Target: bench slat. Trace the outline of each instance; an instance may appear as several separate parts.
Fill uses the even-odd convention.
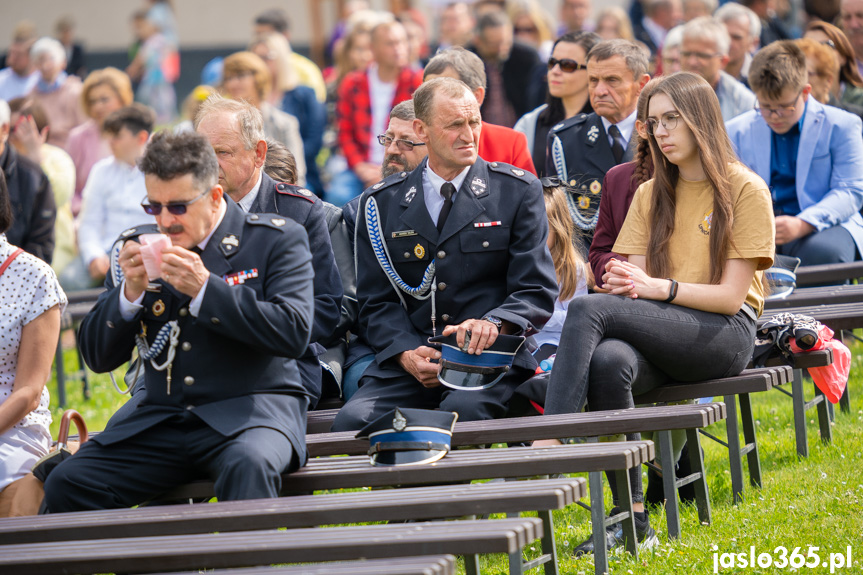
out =
[[[763,314],[759,320],[759,325],[764,323],[775,313],[789,313],[807,315],[821,322],[837,332],[841,330],[851,330],[863,327],[863,303],[848,303],[842,304],[792,307],[779,310],[771,310]]]
[[[791,382],[792,370],[787,366],[772,367],[744,370],[741,374],[731,377],[694,383],[684,383],[664,385],[647,392],[634,398],[636,402],[645,403],[655,403],[696,399],[703,397],[709,397],[750,393],[769,390],[776,386]]]
[[[234,569],[220,573],[218,575],[456,575],[456,560],[451,554],[443,556],[432,556],[401,558],[380,559],[335,563],[274,567],[262,567],[243,569]],[[196,572],[192,574],[188,572],[160,573],[159,575],[200,575]]]
[[[543,510],[561,509],[587,495],[586,480],[580,478],[456,485],[320,495],[295,496],[289,498],[178,505],[54,514],[31,517],[0,519],[0,544],[16,544],[53,541],[202,533],[221,531],[240,531],[396,520],[425,520],[448,517]]]
[[[43,543],[0,546],[0,572],[22,575],[53,575],[58,573],[123,572],[148,572],[170,570],[205,569],[288,563],[348,560],[426,554],[465,554],[514,553],[543,535],[542,520],[534,518],[386,525],[371,525],[317,529],[302,529],[287,531],[260,531],[79,541],[64,543]]]
[[[451,443],[453,447],[471,446],[498,443],[514,443],[561,437],[583,437],[681,429],[704,428],[725,418],[725,407],[723,403],[648,407],[623,410],[502,419],[482,421],[456,422]],[[307,447],[311,456],[348,455],[366,454],[369,447],[368,439],[355,439],[356,432],[332,432],[308,435],[306,439]]]
[[[863,261],[850,262],[833,264],[825,264],[799,267],[796,272],[796,284],[799,286],[811,285],[821,283],[827,283],[863,277]]]

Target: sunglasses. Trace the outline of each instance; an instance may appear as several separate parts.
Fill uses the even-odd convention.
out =
[[[572,73],[579,70],[586,70],[587,68],[586,64],[581,64],[571,59],[558,59],[551,57],[547,63],[548,70],[550,71],[557,65],[559,65],[561,70],[566,73]]]
[[[141,205],[145,212],[149,215],[157,216],[161,214],[162,209],[165,208],[170,214],[178,216],[186,214],[188,206],[198,201],[207,195],[211,190],[206,190],[195,198],[186,202],[178,202],[166,204],[154,203],[146,203],[142,202]]]

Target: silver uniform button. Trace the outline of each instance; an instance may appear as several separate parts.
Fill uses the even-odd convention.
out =
[[[106,325],[109,329],[113,329],[115,326],[113,322],[111,321],[106,321]]]
[[[181,347],[183,351],[189,351],[191,348],[191,343],[189,342],[183,342]]]
[[[437,252],[437,257],[441,259],[445,258],[446,256],[446,252],[442,250],[441,250]]]
[[[488,248],[490,244],[489,243],[488,241],[483,241],[482,243],[482,247],[484,248]]]
[[[404,255],[405,259],[409,259],[411,255],[411,253],[409,252],[404,252]]]
[[[219,319],[220,318],[214,317],[211,318],[211,323],[215,325],[219,325],[221,323]]]
[[[195,406],[193,405],[187,405],[185,409],[189,411],[191,411],[195,409]]]
[[[179,313],[180,316],[183,317],[187,316],[188,312],[188,309],[186,308],[181,308],[178,313]]]
[[[443,321],[449,321],[450,317],[449,314],[443,314],[441,317]]]
[[[186,376],[184,379],[184,384],[188,386],[189,386],[193,385],[195,381],[193,377],[191,376]]]
[[[443,291],[447,288],[447,284],[444,282],[439,282],[437,287],[439,291]]]

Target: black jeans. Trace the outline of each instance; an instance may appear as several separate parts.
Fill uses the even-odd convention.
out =
[[[593,294],[573,299],[570,303],[548,389],[545,405],[545,414],[578,412],[588,403],[592,411],[634,408],[633,396],[648,391],[669,380],[692,382],[735,375],[744,369],[752,357],[756,322],[742,311],[733,316],[696,310],[672,304],[605,294]],[[641,469],[630,471],[634,502],[642,501]],[[636,433],[627,439],[640,439]],[[617,501],[616,487],[612,491]]]

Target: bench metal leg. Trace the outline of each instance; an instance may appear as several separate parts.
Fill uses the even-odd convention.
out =
[[[742,502],[743,483],[741,453],[739,437],[739,433],[736,396],[727,394],[724,398],[727,407],[728,406],[726,423],[727,431],[727,445],[729,452],[729,459],[733,498],[734,505]]]
[[[558,564],[558,557],[557,557],[553,518],[551,509],[538,512],[538,515],[541,519],[543,523],[544,537],[541,539],[542,553],[548,557],[544,567],[545,575],[559,575]]]
[[[696,504],[700,523],[705,524],[709,524],[712,522],[710,501],[708,488],[706,480],[706,474],[699,434],[697,429],[686,429],[689,452],[691,471],[695,474],[700,474],[698,480],[694,482],[694,487],[696,498]]]
[[[758,452],[754,417],[751,406],[751,399],[749,394],[741,394],[738,396],[741,412],[741,421],[745,444],[744,450],[747,454],[750,480],[750,484],[755,487],[761,487],[762,483],[760,461]]]
[[[839,403],[841,412],[846,413],[850,413],[850,403],[849,386],[846,382],[846,387],[840,399]]]
[[[813,384],[815,391],[816,399],[820,398],[820,401],[817,405],[817,409],[820,432],[822,442],[827,443],[832,443],[832,430],[830,412],[831,405],[824,394],[817,386]]]
[[[620,500],[618,504],[622,512],[626,512],[628,514],[626,518],[621,521],[626,550],[633,555],[633,558],[637,560],[638,556],[638,543],[635,528],[633,510],[631,485],[629,475],[629,470],[615,470],[614,475],[618,493]]]
[[[86,368],[80,348],[77,344],[77,331],[75,332],[76,338],[76,346],[75,346],[78,363],[78,374],[81,378],[82,382],[82,392],[85,400],[89,400],[91,397],[91,393],[89,385],[89,379]]]
[[[466,575],[480,575],[479,557],[475,554],[471,555],[464,555],[465,569]]]
[[[524,568],[522,560],[522,551],[521,549],[508,555],[509,561],[509,569],[510,575],[524,575]]]
[[[65,367],[63,361],[62,338],[62,330],[61,332],[61,336],[58,340],[55,358],[55,363],[57,387],[57,397],[58,403],[61,408],[65,408],[66,404],[65,375]]]
[[[667,430],[658,432],[654,435],[654,439],[658,438],[660,454],[660,463],[662,470],[662,476],[665,501],[668,534],[670,538],[678,538],[681,532],[680,525],[679,507],[676,484],[675,463],[673,460],[673,449],[671,439],[671,432]]]
[[[604,504],[602,482],[602,471],[589,472],[589,486],[590,504],[592,535],[594,546],[594,553],[595,575],[602,575],[609,572],[607,551],[605,543],[605,521]]]
[[[800,457],[808,457],[809,453],[808,446],[806,424],[805,403],[801,369],[794,369],[792,373],[792,396],[797,452]]]

